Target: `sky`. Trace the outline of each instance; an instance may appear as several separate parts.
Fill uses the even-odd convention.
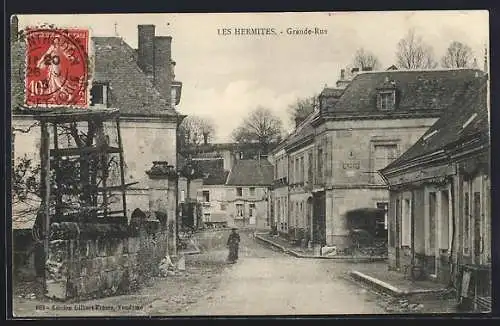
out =
[[[176,79],[183,82],[182,99],[177,109],[182,113],[210,119],[216,127],[215,143],[231,141],[231,133],[253,109],[259,106],[267,107],[282,119],[287,129],[292,128],[287,107],[298,99],[320,93],[325,86],[334,86],[341,69],[350,64],[356,50],[362,47],[372,52],[378,57],[384,69],[396,63],[395,54],[399,40],[412,28],[431,46],[437,59],[443,55],[450,42],[459,41],[470,45],[481,69],[483,65],[485,45],[489,47],[489,24],[487,11],[395,11],[391,12],[342,12],[286,13],[161,14],[71,15],[18,15],[20,28],[47,23],[63,27],[88,27],[94,36],[120,36],[133,47],[137,48],[137,24],[155,24],[157,35],[172,35],[172,56],[176,63]],[[275,28],[277,35],[234,35],[234,28]],[[326,34],[290,35],[286,32],[288,28],[297,29],[326,29]],[[222,28],[231,29],[232,35],[219,35]]]

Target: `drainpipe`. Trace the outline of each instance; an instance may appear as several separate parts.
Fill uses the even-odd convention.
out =
[[[290,223],[290,156],[287,152],[287,203],[286,208],[287,208],[286,212],[287,218],[287,225],[286,232],[288,236],[288,230],[290,225],[289,221]]]
[[[455,182],[453,177],[449,178],[451,179],[450,193],[452,209],[452,232],[451,245],[449,257],[450,271],[450,276],[449,287],[454,287],[454,276],[456,272],[456,269],[458,262],[458,260],[455,265],[454,264],[454,256],[453,258],[454,253],[456,229],[456,216],[455,211],[456,213],[455,204],[455,192],[454,188]],[[456,258],[458,259],[458,255]]]

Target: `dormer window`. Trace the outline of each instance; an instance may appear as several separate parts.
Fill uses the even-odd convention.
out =
[[[91,106],[103,106],[107,107],[108,105],[108,90],[109,86],[107,84],[103,83],[94,83],[91,89]]]
[[[377,95],[377,107],[379,110],[386,111],[390,111],[395,109],[396,103],[396,94],[395,90],[382,90],[384,91],[379,91]]]

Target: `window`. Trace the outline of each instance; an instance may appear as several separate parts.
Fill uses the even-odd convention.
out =
[[[244,208],[243,204],[236,204],[236,216],[239,217],[243,217],[244,215]]]
[[[301,201],[300,206],[300,216],[302,221],[301,226],[305,225],[304,220],[303,208],[303,204]]]
[[[250,205],[249,203],[249,217],[253,217],[254,216],[255,208],[255,204],[251,203]]]
[[[313,181],[313,156],[312,152],[309,152],[308,155],[308,181],[311,182]]]
[[[202,193],[204,203],[205,202],[210,202],[210,192],[208,190],[204,190]]]
[[[277,214],[277,218],[280,222],[281,220],[281,203],[279,198],[276,203],[277,207],[276,210]]]
[[[251,187],[250,186],[249,191],[250,196],[253,196],[251,197],[255,196],[255,187]]]
[[[464,183],[464,188],[465,190],[464,195],[463,216],[463,250],[464,254],[469,254],[469,242],[470,224],[469,226],[470,221],[469,204],[469,200],[468,183]]]
[[[106,105],[107,107],[107,85],[103,84],[96,83],[95,85],[94,83],[91,89],[91,101],[90,105],[92,106],[97,105]]]
[[[389,225],[389,246],[391,247],[395,247],[399,245],[396,241],[396,228],[397,220],[399,219],[400,215],[399,216],[400,208],[400,201],[399,199],[395,201],[394,214],[394,219],[391,219],[391,223]]]
[[[377,171],[384,168],[398,157],[398,148],[397,144],[386,144],[382,145],[374,145],[373,171],[372,172],[374,176],[373,181],[378,184],[383,184],[384,182],[380,175],[379,175]]]
[[[317,158],[317,168],[318,172],[317,177],[319,180],[322,180],[323,174],[323,151],[322,149],[318,149]]]
[[[296,202],[295,209],[295,227],[298,227],[299,221],[299,204],[300,203]]]
[[[377,208],[385,210],[384,211],[384,219],[382,223],[384,224],[384,230],[387,230],[388,228],[388,203],[386,202],[380,202],[378,203],[377,204]]]
[[[223,203],[220,203],[220,210],[222,211],[226,211],[227,207],[227,204]]]
[[[385,92],[380,92],[377,96],[377,106],[379,110],[387,111],[392,110],[395,108],[395,91],[383,91]]]
[[[300,174],[299,158],[296,158],[295,161],[295,168],[294,183],[296,183],[300,182],[300,177],[299,172]]]
[[[410,247],[411,245],[411,200],[406,198],[403,202],[403,210],[402,227],[401,225],[402,233],[402,241],[401,245],[404,246]]]
[[[446,191],[441,191],[441,217],[440,222],[441,236],[440,241],[439,248],[447,251],[449,247],[450,243],[449,231],[450,227],[449,204],[450,206],[449,199],[449,195],[448,190],[444,190]]]
[[[304,174],[305,174],[304,167],[304,158],[303,155],[300,159],[300,182],[304,182],[305,177]]]
[[[436,207],[437,209],[436,200],[436,193],[434,192],[430,192],[429,195],[429,210],[428,214],[429,220],[429,224],[428,245],[429,245],[428,249],[428,253],[432,255],[434,255],[436,246]]]
[[[180,198],[180,202],[184,202],[185,200],[185,191],[183,190],[181,190]]]
[[[236,194],[238,197],[242,197],[242,189],[241,187],[237,187],[236,190]]]
[[[475,260],[474,262],[478,264],[480,263],[480,256],[482,253],[482,248],[484,245],[484,240],[482,241],[481,237],[483,236],[481,229],[481,193],[478,191],[474,191],[473,194],[473,212],[472,210],[473,216],[473,223],[472,227],[473,235],[473,251]]]
[[[210,222],[211,220],[211,214],[209,213],[204,213],[204,221],[206,222]]]

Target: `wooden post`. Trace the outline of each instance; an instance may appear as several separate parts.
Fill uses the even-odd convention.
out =
[[[41,122],[41,144],[40,148],[41,160],[41,187],[42,203],[44,211],[44,225],[43,229],[44,249],[44,266],[48,258],[49,249],[50,213],[50,141],[50,137],[47,124],[46,122]],[[44,282],[44,289],[47,290],[47,276],[45,273]]]
[[[59,216],[60,211],[62,204],[62,195],[61,191],[60,172],[60,166],[59,157],[54,157],[55,172],[55,178],[57,187],[56,194],[56,199],[55,216]],[[58,150],[58,141],[57,124],[53,122],[53,128],[54,140],[53,138],[54,149]]]
[[[123,213],[125,218],[127,218],[126,197],[125,179],[124,170],[124,162],[123,147],[121,135],[120,124],[119,116],[116,120],[117,133],[119,150],[120,162],[120,169],[121,183],[122,195]]]

